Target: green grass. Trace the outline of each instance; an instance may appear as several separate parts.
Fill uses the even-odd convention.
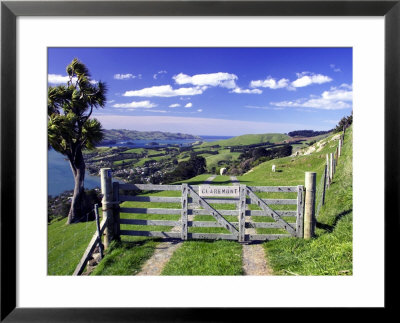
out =
[[[218,165],[219,162],[228,161],[232,161],[237,160],[240,154],[239,152],[230,152],[229,149],[224,149],[219,151],[221,152],[220,153],[216,155],[210,155],[206,157],[207,169],[211,170],[214,167],[219,168],[217,167],[222,167]]]
[[[122,160],[119,160],[114,162],[113,165],[117,166],[125,164],[131,164],[132,162],[138,160],[136,159],[126,159]]]
[[[142,158],[132,165],[136,167],[137,166],[143,166],[145,162],[151,160],[160,161],[165,159],[168,159],[168,157],[166,158],[166,156],[159,156],[155,157],[150,157]]]
[[[132,153],[141,154],[146,151],[144,148],[132,148],[134,149],[130,149],[123,152],[125,154]]]
[[[222,175],[217,175],[212,182],[212,185],[219,185],[228,186],[233,185],[230,179],[230,176]]]
[[[291,138],[288,136],[283,134],[272,133],[268,134],[250,134],[239,136],[225,140],[216,141],[207,143],[204,143],[198,147],[203,148],[215,145],[219,145],[223,147],[231,146],[246,145],[261,143],[265,142],[276,143],[281,142],[285,140]]]
[[[202,174],[200,175],[199,175],[190,179],[177,182],[174,184],[187,183],[188,183],[192,185],[200,185],[204,183],[208,178],[212,176],[212,174]]]
[[[113,241],[106,253],[104,258],[90,275],[134,275],[138,273],[145,262],[148,259],[153,255],[155,248],[160,242],[160,240],[156,239],[136,237],[122,237],[125,239],[120,242]]]
[[[172,257],[162,271],[162,275],[242,275],[241,245],[236,242],[228,241],[185,241],[181,248],[176,250]]]
[[[342,156],[340,157],[333,183],[326,193],[326,203],[321,209],[317,222],[316,236],[312,239],[308,240],[291,238],[272,241],[264,244],[269,261],[275,274],[280,275],[352,275],[352,184],[352,128],[349,128],[346,133]]]
[[[48,275],[72,275],[96,229],[96,225],[94,221],[67,225],[65,218],[61,220],[53,222],[48,225]]]

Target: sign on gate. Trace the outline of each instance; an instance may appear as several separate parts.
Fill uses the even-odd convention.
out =
[[[222,197],[239,197],[239,186],[222,186],[200,185],[199,188],[199,196],[203,196]]]

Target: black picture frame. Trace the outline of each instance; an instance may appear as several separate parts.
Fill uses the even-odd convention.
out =
[[[236,321],[242,309],[218,308],[204,310],[199,308],[97,308],[17,308],[16,273],[16,194],[17,190],[16,175],[17,158],[16,153],[16,81],[16,19],[20,16],[383,16],[385,20],[385,110],[384,114],[385,126],[385,179],[385,204],[383,208],[385,216],[385,310],[395,309],[397,298],[390,293],[399,285],[399,275],[395,273],[395,257],[398,253],[396,239],[399,235],[399,215],[400,197],[399,190],[400,174],[399,170],[400,100],[400,0],[362,1],[273,1],[263,0],[260,1],[75,1],[1,1],[1,8],[1,286],[1,322],[129,322],[145,322]],[[256,319],[256,314],[261,309],[252,309],[252,319]]]

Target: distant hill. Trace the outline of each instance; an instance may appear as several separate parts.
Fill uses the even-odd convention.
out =
[[[187,134],[177,133],[173,133],[157,131],[141,131],[122,129],[104,129],[105,136],[101,144],[114,144],[117,142],[123,141],[146,140],[163,140],[186,139],[201,139],[201,137],[193,135]]]
[[[225,140],[215,141],[207,143],[202,144],[201,147],[207,147],[215,145],[219,145],[222,147],[236,146],[245,145],[249,145],[268,142],[271,143],[277,143],[282,142],[290,138],[288,135],[276,133],[270,133],[268,134],[251,134],[243,135],[232,138]]]
[[[299,130],[293,131],[288,133],[289,136],[294,137],[313,137],[325,134],[327,134],[333,131],[333,129],[326,131],[322,131],[304,130]]]

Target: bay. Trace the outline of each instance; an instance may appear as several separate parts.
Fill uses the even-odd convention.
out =
[[[111,147],[120,146],[131,148],[148,148],[153,146],[152,143],[158,143],[154,146],[167,146],[171,145],[188,146],[198,141],[202,141],[209,142],[227,139],[232,138],[232,136],[201,136],[201,139],[179,139],[157,140],[140,140],[122,141],[107,145],[101,145],[103,146],[107,146]]]
[[[68,161],[65,156],[52,149],[48,151],[48,195],[55,196],[60,194],[66,191],[74,189],[74,181],[72,172]],[[86,189],[92,189],[100,186],[100,177],[89,175],[87,171],[85,175],[85,180],[84,184]]]

